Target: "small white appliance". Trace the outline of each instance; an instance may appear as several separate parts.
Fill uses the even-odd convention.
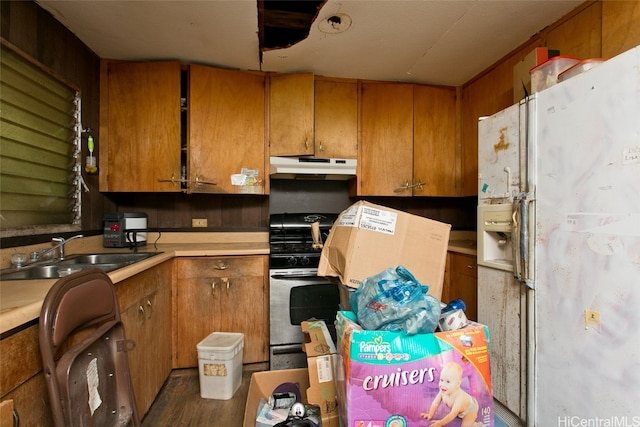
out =
[[[103,247],[112,248],[136,247],[146,245],[147,237],[147,214],[142,212],[118,212],[116,213],[108,213],[104,215],[103,242]]]

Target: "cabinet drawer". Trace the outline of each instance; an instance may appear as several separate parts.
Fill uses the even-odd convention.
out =
[[[223,277],[237,277],[264,276],[265,272],[265,264],[267,261],[267,256],[239,256],[235,257],[217,257],[181,258],[177,260],[177,275],[178,279],[202,278]]]
[[[477,261],[476,257],[465,255],[460,254],[452,253],[451,260],[451,272],[456,272],[454,273],[472,277],[477,277]]]

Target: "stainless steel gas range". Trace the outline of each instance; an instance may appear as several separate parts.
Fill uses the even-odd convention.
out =
[[[335,330],[334,323],[339,305],[339,293],[338,286],[326,278],[316,276],[323,243],[326,239],[333,223],[337,218],[337,214],[298,213],[293,214],[271,214],[269,223],[270,248],[270,370],[306,367],[306,357],[302,349],[303,334],[300,327],[301,322],[310,319],[324,320],[335,340]]]

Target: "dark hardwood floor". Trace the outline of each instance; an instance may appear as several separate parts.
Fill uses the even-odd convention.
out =
[[[262,370],[262,367],[245,366],[242,375],[242,384],[231,399],[227,400],[206,399],[200,398],[199,369],[182,369],[173,371],[165,383],[154,403],[142,421],[142,427],[183,426],[241,427],[243,423],[245,404],[252,373],[258,370]]]

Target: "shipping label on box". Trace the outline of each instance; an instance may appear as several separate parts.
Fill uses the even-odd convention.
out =
[[[331,229],[322,251],[317,275],[338,277],[343,284],[356,289],[363,280],[388,268],[395,268],[401,265],[408,269],[420,283],[429,287],[429,293],[440,300],[443,285],[446,257],[451,225],[363,201],[359,201],[341,213]]]
[[[345,427],[368,426],[372,427],[403,426],[410,427],[427,426],[439,419],[443,425],[454,427],[471,426],[494,427],[493,401],[491,385],[489,358],[489,337],[487,327],[476,323],[456,331],[408,336],[400,333],[381,331],[365,331],[357,324],[353,313],[341,311],[337,315],[338,351],[341,356],[343,372],[337,375],[337,391],[341,415]]]

